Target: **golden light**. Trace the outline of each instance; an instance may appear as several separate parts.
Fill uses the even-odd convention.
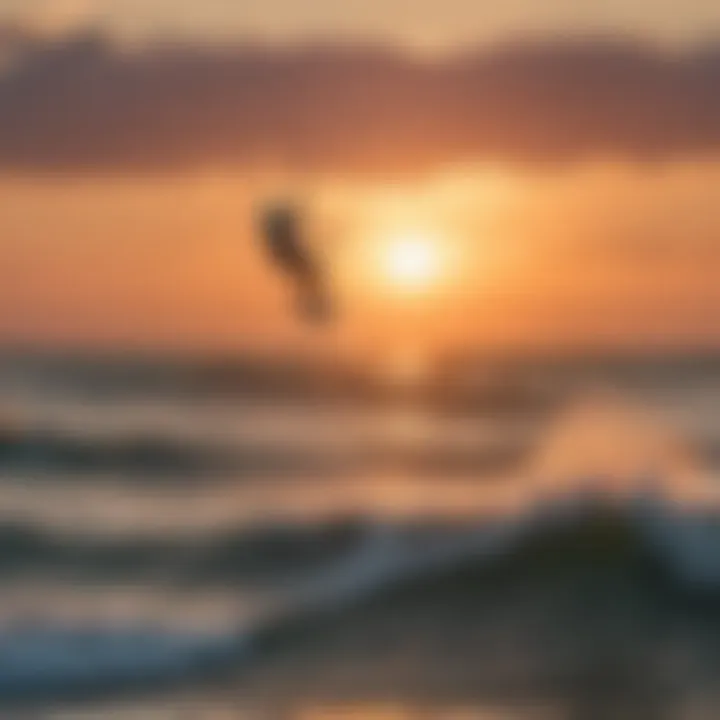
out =
[[[439,240],[433,237],[419,234],[406,234],[389,240],[383,251],[383,264],[386,277],[393,285],[406,289],[423,289],[433,284],[441,276],[442,266]]]
[[[431,368],[428,357],[418,348],[409,348],[389,354],[385,359],[381,368],[380,378],[386,383],[394,387],[411,387],[419,385],[428,377]]]

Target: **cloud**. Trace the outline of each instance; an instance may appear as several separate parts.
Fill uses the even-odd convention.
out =
[[[16,22],[21,26],[27,28],[44,36],[58,36],[73,32],[82,27],[90,27],[96,19],[100,4],[99,0],[25,0],[14,14]]]
[[[437,62],[422,61],[381,47],[316,47],[276,48],[241,46],[210,49],[178,45],[127,53],[98,36],[85,35],[67,39],[28,39],[12,71],[0,78],[0,170],[121,170],[150,171],[203,166],[246,166],[273,163],[315,171],[380,172],[424,169],[442,163],[479,159],[521,163],[574,161],[592,156],[648,160],[705,155],[720,148],[720,47],[705,46],[673,53],[625,40],[569,40],[510,44]]]

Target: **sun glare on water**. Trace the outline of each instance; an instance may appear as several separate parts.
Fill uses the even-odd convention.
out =
[[[412,387],[421,385],[427,378],[431,369],[429,359],[418,349],[408,349],[389,353],[381,369],[380,377],[387,385],[395,387]]]

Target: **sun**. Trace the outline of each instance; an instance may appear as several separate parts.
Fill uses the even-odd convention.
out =
[[[383,256],[383,263],[384,273],[389,281],[395,286],[404,289],[422,289],[432,285],[440,277],[442,264],[438,240],[432,237],[420,234],[404,234],[390,239],[384,247]]]

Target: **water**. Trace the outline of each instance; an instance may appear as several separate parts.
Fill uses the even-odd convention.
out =
[[[185,361],[7,356],[0,365],[0,705],[10,717],[227,717],[471,717],[526,718],[705,717],[716,700],[719,610],[709,601],[720,587],[720,496],[716,489],[720,442],[720,362],[710,358],[644,358],[621,363],[588,359],[455,366],[413,388],[390,388],[290,367],[260,370],[247,362],[200,365]]]

